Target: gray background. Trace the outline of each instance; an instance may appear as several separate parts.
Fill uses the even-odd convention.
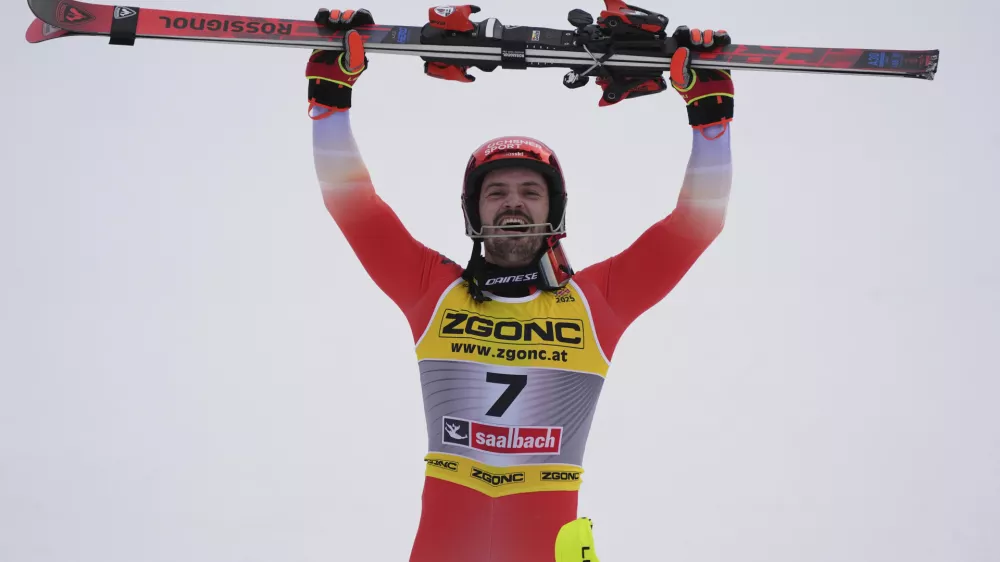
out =
[[[368,279],[323,207],[314,173],[303,74],[306,50],[147,41],[122,49],[89,37],[28,46],[22,36],[32,17],[23,1],[1,7],[3,192],[0,220],[0,555],[4,562],[101,562],[406,560],[417,520],[426,440],[411,335],[403,317]],[[998,159],[995,2],[724,0],[652,4],[676,24],[727,29],[741,43],[943,50],[937,81],[739,72],[733,141],[735,177],[727,229],[668,299],[634,324],[621,341],[590,440],[580,512],[595,517],[599,552],[605,561],[672,560],[707,562],[983,562],[1000,560],[1000,419],[998,399]],[[692,141],[681,101],[671,92],[598,110],[599,89],[566,90],[559,70],[481,73],[473,86],[432,80],[413,58],[375,55],[355,94],[354,129],[378,189],[418,238],[464,264],[469,252],[459,209],[459,180],[469,152],[489,137],[513,133],[537,136],[554,146],[565,165],[570,192],[568,253],[578,268],[616,253],[674,206]],[[147,1],[142,7],[309,19],[320,5],[301,1]],[[478,4],[503,23],[562,25],[570,8],[601,9],[601,2],[520,0]],[[366,5],[381,23],[423,23],[430,3],[375,0]]]

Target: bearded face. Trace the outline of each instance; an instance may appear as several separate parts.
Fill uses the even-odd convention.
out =
[[[486,238],[484,244],[487,261],[502,267],[522,267],[530,264],[544,243],[544,237],[536,234],[549,232],[547,226],[525,226],[531,224],[543,224],[547,222],[549,211],[549,194],[544,177],[536,171],[522,168],[509,168],[491,171],[484,179],[479,202],[479,214],[486,235],[502,234],[502,237]],[[519,233],[536,235],[530,236],[515,236]]]

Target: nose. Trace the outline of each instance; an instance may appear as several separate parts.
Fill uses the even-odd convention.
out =
[[[508,193],[503,203],[504,209],[524,209],[524,202],[522,198],[516,193],[510,192],[512,193]]]

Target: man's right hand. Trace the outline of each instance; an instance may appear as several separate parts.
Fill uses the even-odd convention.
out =
[[[732,120],[734,111],[734,88],[730,71],[726,69],[691,68],[691,51],[706,52],[722,48],[731,44],[731,36],[725,31],[690,29],[686,26],[679,26],[673,35],[680,46],[671,58],[670,75],[670,83],[685,101],[690,125],[696,129],[702,129],[714,125],[724,124]]]
[[[313,119],[321,119],[338,112],[351,109],[353,86],[369,64],[365,52],[363,38],[354,28],[359,26],[375,24],[372,15],[366,10],[331,10],[320,9],[314,20],[319,25],[338,31],[346,31],[344,38],[345,51],[316,50],[312,52],[306,70],[306,77],[309,81],[308,96],[310,115]],[[316,116],[312,116],[313,107],[319,107],[329,110]]]

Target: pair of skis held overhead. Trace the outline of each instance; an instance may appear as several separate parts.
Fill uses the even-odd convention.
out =
[[[426,64],[436,63],[491,72],[496,69],[568,68],[562,83],[569,88],[582,87],[592,77],[620,85],[605,89],[602,104],[619,102],[635,81],[657,77],[670,68],[670,58],[679,45],[666,31],[668,17],[616,0],[605,0],[606,7],[597,18],[579,8],[571,11],[568,17],[573,29],[504,25],[492,17],[475,23],[469,16],[481,10],[471,5],[431,7],[428,11],[430,22],[420,26],[392,25],[367,25],[359,28],[367,52],[419,56]],[[110,37],[110,44],[132,46],[137,38],[148,38],[343,50],[344,33],[307,20],[224,15],[86,3],[75,0],[27,0],[36,18],[25,35],[30,43],[83,35]],[[691,67],[904,77],[932,80],[937,72],[939,51],[844,48],[816,48],[731,44],[711,51],[691,53]]]

